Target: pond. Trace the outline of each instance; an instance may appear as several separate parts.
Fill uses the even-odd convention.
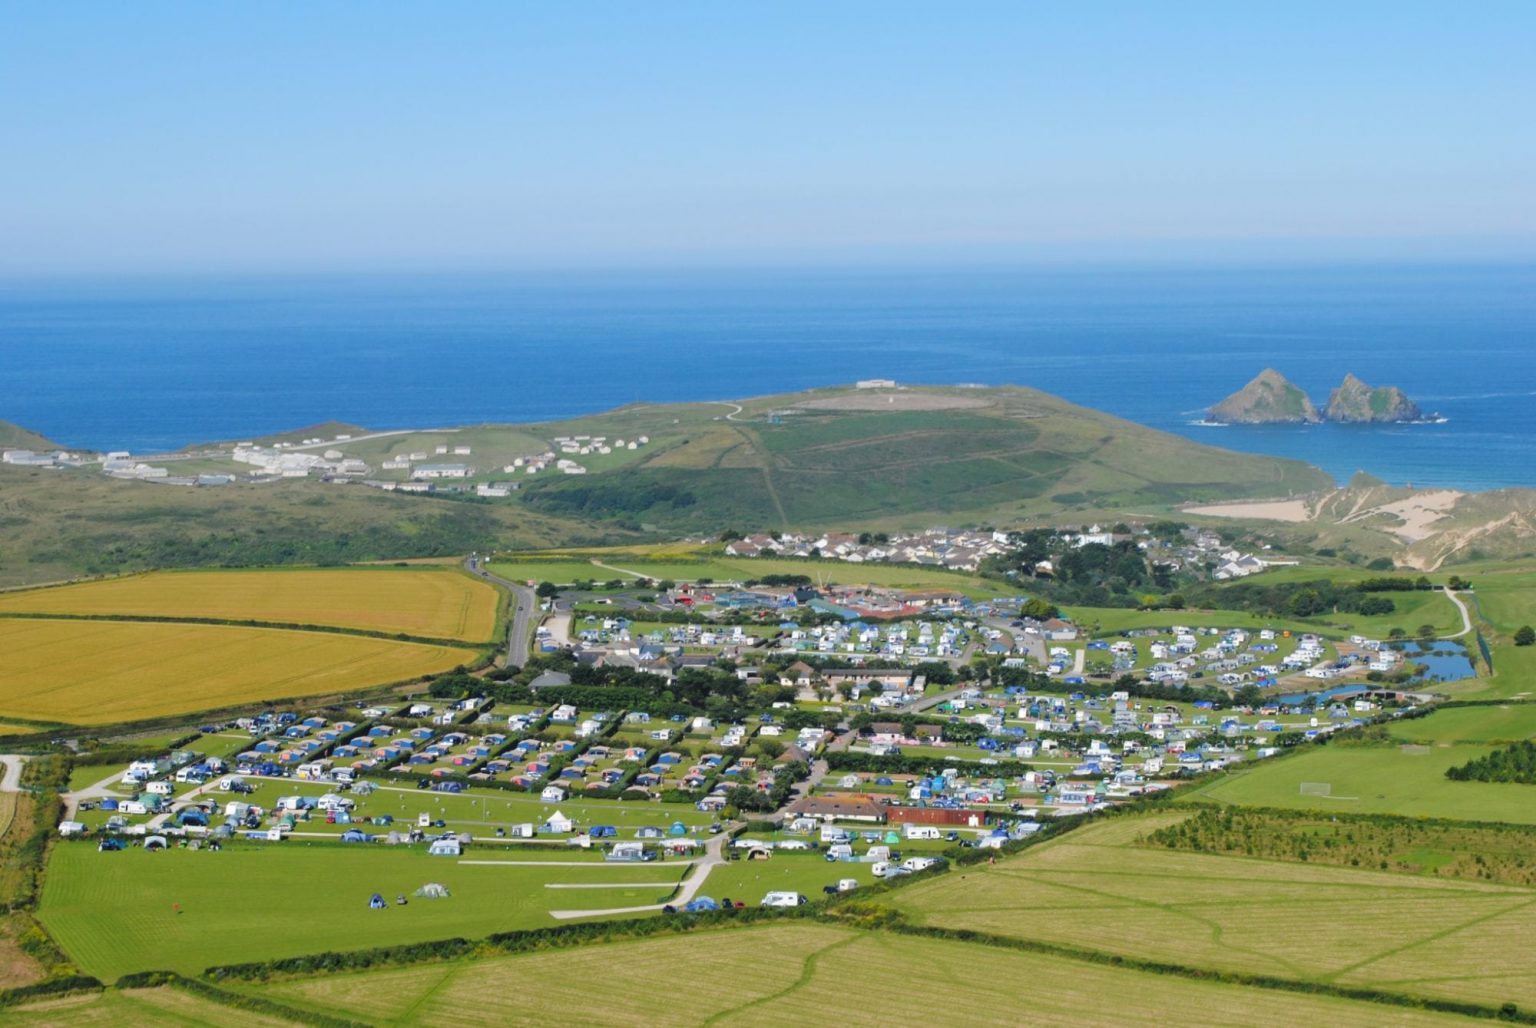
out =
[[[1391,647],[1402,653],[1408,663],[1426,665],[1427,669],[1420,680],[1427,682],[1443,682],[1454,681],[1474,676],[1476,671],[1469,649],[1463,641],[1454,639],[1439,639],[1427,643],[1417,642],[1393,643]]]
[[[1423,643],[1413,641],[1389,644],[1402,653],[1406,663],[1424,665],[1426,669],[1422,676],[1407,683],[1403,686],[1411,689],[1415,684],[1454,681],[1475,676],[1476,668],[1466,644],[1459,640],[1441,639]],[[1329,688],[1315,693],[1299,693],[1267,698],[1272,702],[1290,706],[1319,705],[1384,686],[1369,682],[1357,682]]]

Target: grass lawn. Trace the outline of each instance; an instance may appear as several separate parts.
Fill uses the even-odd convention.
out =
[[[1227,803],[1355,813],[1383,813],[1468,820],[1536,824],[1536,787],[1506,783],[1454,782],[1443,777],[1446,769],[1489,753],[1489,746],[1439,743],[1424,753],[1409,752],[1395,746],[1323,746],[1293,757],[1261,762],[1248,769],[1231,772],[1184,795]],[[1330,797],[1300,794],[1300,783],[1329,783]],[[1412,734],[1412,724],[1403,727]]]
[[[663,901],[683,873],[684,865],[593,864],[582,867],[475,865],[427,855],[423,848],[327,844],[291,840],[281,843],[232,843],[219,852],[180,850],[100,853],[89,843],[58,845],[51,854],[39,916],[58,942],[85,972],[110,981],[129,971],[168,968],[191,974],[211,965],[338,949],[351,949],[553,925],[549,909],[599,909]],[[409,895],[426,882],[441,882],[454,893],[444,901],[415,900],[401,908],[392,903],[396,893]],[[546,889],[548,883],[626,883],[657,883],[633,890],[600,888]],[[464,859],[509,859],[500,852],[476,847]],[[369,910],[368,899],[376,891],[391,901],[387,910]]]
[[[798,891],[814,902],[823,898],[823,887],[845,878],[856,878],[864,888],[878,881],[871,873],[871,863],[828,862],[821,853],[777,853],[768,860],[750,861],[744,858],[713,869],[701,893],[719,900],[728,897],[756,907],[768,891]]]
[[[1536,952],[1516,942],[1536,929],[1536,889],[1299,863],[1142,848],[1135,843],[1141,833],[1178,817],[1177,813],[1094,824],[989,867],[960,870],[893,892],[887,902],[924,923],[1076,945],[1129,956],[1161,958],[1184,964],[1491,1003],[1536,1001]]]
[[[121,775],[126,769],[126,762],[116,764],[95,764],[77,765],[72,768],[69,780],[69,791],[78,791],[103,780],[111,776],[115,778]],[[132,793],[132,789],[122,789],[125,795]],[[147,750],[146,755],[152,755]]]
[[[615,578],[623,579],[627,576],[596,567],[588,561],[571,559],[525,560],[521,559],[514,561],[497,561],[487,565],[491,573],[514,582],[550,582],[557,585],[568,585],[577,581],[593,580],[599,583]]]
[[[528,1024],[666,1026],[815,1024],[835,1010],[844,1024],[908,1024],[920,1006],[935,1023],[998,1026],[1166,1025],[1169,1009],[1197,1011],[1200,1022],[1276,1026],[1310,1023],[1372,1026],[1452,1024],[1461,1019],[1404,1008],[1172,978],[1045,955],[833,926],[789,922],[511,956],[312,977],[260,986],[258,991],[286,1003],[390,1025],[481,1025]]]
[[[184,617],[259,621],[352,628],[481,643],[493,637],[500,593],[490,584],[452,569],[370,567],[346,569],[168,571],[11,593],[0,593],[0,612],[93,615]]]
[[[7,653],[6,677],[0,688],[0,713],[79,724],[103,724],[281,698],[334,694],[419,677],[474,660],[475,652],[464,648],[423,645],[341,634],[193,624],[0,619],[0,651]]]

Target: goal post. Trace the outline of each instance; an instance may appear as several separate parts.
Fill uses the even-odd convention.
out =
[[[1299,786],[1300,795],[1328,797],[1331,793],[1331,783],[1309,782],[1302,782]]]

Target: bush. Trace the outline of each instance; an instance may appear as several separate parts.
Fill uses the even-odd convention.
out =
[[[1536,643],[1536,628],[1530,625],[1524,625],[1514,633],[1514,642],[1516,646],[1530,646]]]

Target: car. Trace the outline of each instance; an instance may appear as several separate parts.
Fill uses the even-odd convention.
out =
[[[430,827],[441,828],[446,828],[446,821],[442,819],[435,819],[430,822]]]

